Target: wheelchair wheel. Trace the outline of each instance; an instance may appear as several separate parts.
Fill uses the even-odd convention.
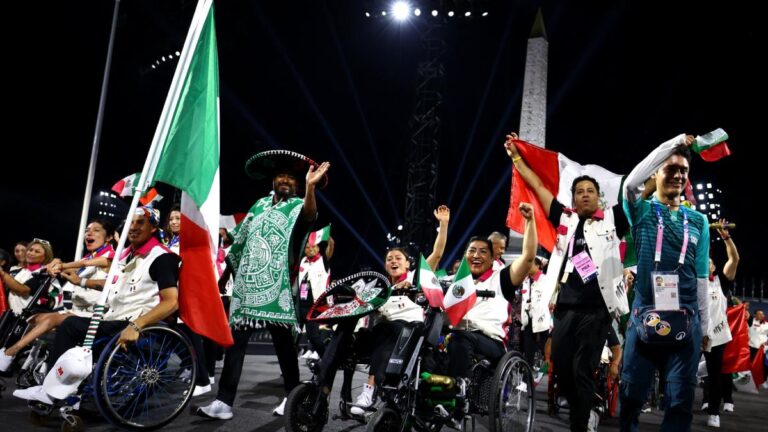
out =
[[[327,405],[319,417],[313,417],[311,413],[319,395],[319,390],[316,385],[309,383],[302,383],[291,391],[287,398],[285,410],[285,429],[289,432],[318,432],[322,430],[328,421],[328,410]]]
[[[115,344],[120,334],[114,337],[103,351],[95,368],[94,377],[94,398],[100,413],[112,424],[122,428],[138,430],[158,428],[170,422],[183,411],[191,398],[195,383],[197,361],[193,348],[188,339],[175,330],[167,327],[155,326],[143,330],[138,341],[130,345],[124,350]],[[191,367],[192,371],[190,379],[181,379],[181,372]]]
[[[400,432],[403,428],[403,419],[400,413],[390,408],[381,408],[372,416],[366,427],[366,432]]]
[[[535,407],[533,376],[531,368],[517,353],[507,352],[499,362],[493,379],[494,387],[489,402],[489,428],[491,432],[502,432],[517,431],[526,432],[532,430],[534,421]]]
[[[71,415],[71,422],[66,420],[62,422],[61,428],[61,432],[81,432],[85,431],[85,424],[81,418],[81,417],[75,415]]]

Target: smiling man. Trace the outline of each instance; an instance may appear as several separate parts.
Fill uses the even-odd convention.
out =
[[[682,194],[689,177],[690,147],[694,140],[692,136],[683,134],[662,144],[634,168],[625,181],[625,211],[631,225],[638,261],[635,291],[624,354],[624,365],[621,378],[621,405],[620,422],[622,431],[638,431],[638,415],[649,391],[655,369],[663,370],[662,382],[666,382],[664,418],[660,430],[682,432],[691,430],[692,411],[697,369],[701,351],[708,343],[709,320],[708,316],[709,230],[706,216],[682,205]],[[645,193],[643,185],[649,177],[654,181],[648,185],[656,191],[651,195]],[[664,286],[659,286],[657,280],[661,280]]]
[[[600,186],[594,178],[587,176],[576,177],[571,186],[573,208],[567,208],[565,203],[558,202],[552,192],[545,187],[539,175],[530,168],[520,155],[516,147],[517,135],[513,133],[507,136],[505,147],[516,170],[536,194],[557,234],[546,276],[540,282],[543,293],[553,293],[559,287],[554,314],[554,327],[552,333],[552,360],[559,388],[567,399],[570,407],[570,427],[572,431],[587,431],[595,388],[592,375],[597,368],[611,321],[628,312],[619,247],[620,240],[628,230],[628,223],[620,205],[602,210],[599,205]]]

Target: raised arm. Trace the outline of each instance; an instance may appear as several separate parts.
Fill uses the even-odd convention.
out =
[[[725,228],[728,222],[724,219],[720,219],[719,223],[724,227],[717,230],[719,235],[723,240],[725,244],[728,259],[723,268],[723,275],[727,280],[732,281],[735,279],[737,269],[740,258],[734,242],[727,228]]]
[[[317,206],[315,192],[315,188],[318,182],[320,182],[330,167],[330,162],[324,162],[317,167],[316,169],[314,165],[310,166],[306,176],[305,193],[302,215],[306,222],[314,222],[317,212]]]
[[[508,155],[512,160],[514,167],[529,186],[533,189],[537,196],[542,207],[545,211],[547,217],[549,216],[550,206],[554,197],[552,193],[544,186],[540,178],[526,163],[519,154],[515,141],[519,139],[517,134],[513,132],[508,135],[504,145]]]
[[[450,210],[446,205],[441,205],[434,211],[434,215],[439,223],[439,230],[432,251],[426,260],[430,267],[434,271],[438,269],[439,262],[443,255],[447,240],[448,227],[450,216]]]
[[[625,199],[630,203],[636,202],[643,194],[643,186],[649,178],[655,173],[678,146],[683,144],[688,145],[692,144],[694,137],[690,135],[681,134],[663,143],[655,149],[632,170],[625,180],[623,193]]]
[[[534,212],[533,206],[529,203],[520,203],[519,210],[525,219],[525,223],[522,254],[514,260],[510,266],[509,274],[511,281],[514,286],[520,285],[527,276],[535,258],[537,243],[536,223],[533,216]]]

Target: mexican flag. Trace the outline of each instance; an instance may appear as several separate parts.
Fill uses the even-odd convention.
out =
[[[476,301],[476,289],[473,278],[466,260],[464,257],[454,278],[454,281],[445,295],[444,302],[444,307],[447,314],[452,325],[457,325],[468,311],[472,308]]]
[[[442,288],[435,274],[427,262],[423,254],[420,254],[419,276],[418,280],[420,288],[427,299],[431,307],[442,307],[444,303],[444,296]]]
[[[720,128],[701,136],[696,137],[693,143],[693,148],[694,152],[698,153],[702,159],[708,162],[713,162],[730,155],[731,152],[726,142],[728,135],[722,128]]]
[[[330,238],[330,234],[331,226],[329,225],[321,229],[313,232],[309,236],[307,242],[308,245],[316,245],[324,241],[328,241]]]
[[[182,189],[181,212],[180,254],[182,261],[179,283],[179,306],[181,318],[194,332],[209,338],[222,346],[231,346],[233,342],[227,318],[220,298],[215,270],[219,222],[219,94],[217,47],[212,0],[201,0],[198,4],[154,138],[160,141],[163,149],[151,174],[152,182],[161,181]]]
[[[596,179],[600,186],[600,205],[603,210],[618,204],[623,176],[614,173],[596,165],[583,165],[571,160],[562,154],[539,147],[521,140],[516,140],[516,146],[521,156],[529,167],[540,177],[545,187],[562,203],[567,206],[572,206],[571,186],[574,179],[583,175],[588,175]],[[538,197],[532,188],[527,185],[517,170],[513,170],[513,174],[510,203],[506,224],[512,230],[522,234],[524,230],[525,220],[519,212],[518,207],[520,202],[528,202],[534,204],[538,240],[540,245],[550,252],[555,244],[556,234],[555,228],[548,220],[543,206],[551,203],[539,203]]]
[[[125,177],[120,180],[113,185],[111,189],[117,194],[121,197],[133,196],[136,185],[138,182],[142,172],[138,172]]]
[[[238,224],[244,220],[247,214],[245,213],[235,213],[231,215],[221,215],[219,219],[219,227],[225,229],[229,231],[233,230]]]

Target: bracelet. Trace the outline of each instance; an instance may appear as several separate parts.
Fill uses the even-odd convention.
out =
[[[521,160],[522,159],[520,155],[515,155],[512,159],[513,164]]]
[[[138,333],[141,333],[141,329],[138,326],[134,321],[129,321],[128,324],[129,328],[130,327]]]
[[[87,288],[86,284],[89,279],[84,277],[80,279],[79,286],[84,287],[82,288]]]

